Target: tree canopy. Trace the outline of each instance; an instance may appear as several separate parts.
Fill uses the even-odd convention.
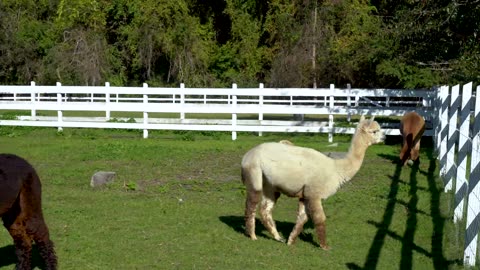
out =
[[[263,83],[269,87],[325,87],[332,83],[357,87],[426,88],[436,85],[480,80],[480,2],[476,0],[370,0],[269,0],[265,1],[241,0],[34,0],[2,0],[0,4],[0,84],[28,84],[31,80],[40,84],[51,85],[58,81],[66,85],[101,85],[108,81],[113,85],[138,85],[145,82],[153,86],[175,86],[182,82],[191,87],[224,87],[236,83],[243,87],[251,87]]]

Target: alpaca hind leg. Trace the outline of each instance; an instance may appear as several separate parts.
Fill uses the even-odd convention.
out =
[[[308,206],[312,219],[314,223],[317,235],[319,239],[321,249],[328,250],[330,249],[326,242],[326,215],[325,215],[321,201],[321,199],[315,199],[317,200],[308,201]]]
[[[404,139],[404,142],[399,156],[401,164],[404,165],[405,165],[410,157],[410,152],[411,152],[408,145],[406,141]]]
[[[261,191],[251,190],[247,190],[247,195],[245,213],[246,235],[250,237],[253,240],[257,240],[256,234],[255,233],[255,223],[256,209],[261,197]]]
[[[43,218],[38,218],[39,221],[35,229],[35,233],[33,234],[33,238],[39,250],[41,256],[45,264],[45,269],[49,270],[53,270],[57,269],[57,258],[55,253],[54,246],[53,242],[50,240],[48,228],[44,222]]]
[[[292,245],[295,241],[298,235],[303,231],[303,227],[306,222],[308,221],[308,217],[305,210],[305,203],[303,199],[300,199],[299,202],[297,214],[297,218],[295,226],[292,231],[288,239],[287,245]]]
[[[37,246],[39,249],[40,255],[42,258],[45,264],[46,270],[56,270],[58,262],[57,261],[57,257],[55,253],[54,246],[53,242],[50,240],[43,242],[36,242]]]
[[[277,193],[266,195],[264,193],[260,207],[260,214],[262,223],[273,236],[276,240],[281,242],[285,242],[285,238],[281,237],[276,228],[276,225],[272,215],[274,206],[277,200],[280,195],[280,193],[276,192]]]
[[[418,140],[415,144],[411,151],[411,160],[415,161],[419,158],[420,144],[420,140]]]

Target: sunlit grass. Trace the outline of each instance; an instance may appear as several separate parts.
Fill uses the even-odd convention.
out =
[[[363,167],[354,178],[324,203],[327,220],[327,237],[331,251],[320,250],[311,222],[307,223],[295,245],[291,246],[275,241],[257,220],[258,241],[252,241],[243,235],[244,227],[243,217],[245,192],[240,180],[240,163],[242,155],[252,147],[262,142],[288,139],[298,145],[309,147],[325,152],[344,152],[349,148],[350,136],[334,136],[337,146],[331,146],[325,135],[297,134],[266,134],[262,137],[247,133],[240,133],[236,142],[231,140],[230,133],[153,131],[148,139],[142,139],[139,131],[76,129],[65,129],[63,133],[57,133],[55,129],[35,128],[0,127],[0,151],[14,153],[26,158],[36,167],[43,183],[44,211],[59,258],[60,269],[430,269],[461,268],[462,235],[451,221],[450,196],[444,193],[438,175],[438,166],[430,148],[423,148],[419,167],[400,167],[395,163],[400,146],[394,139],[385,145],[374,145],[368,149]],[[287,237],[294,224],[296,213],[296,200],[282,196],[273,213],[280,233]],[[0,230],[0,269],[13,269],[11,239],[5,230]],[[115,182],[104,188],[93,189],[89,186],[91,174],[101,170],[117,172]]]

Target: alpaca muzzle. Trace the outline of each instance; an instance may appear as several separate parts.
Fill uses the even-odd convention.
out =
[[[384,142],[386,138],[386,136],[383,132],[382,135],[380,139],[380,142]]]

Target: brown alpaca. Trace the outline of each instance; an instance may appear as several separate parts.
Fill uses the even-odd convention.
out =
[[[32,269],[31,261],[32,241],[37,244],[40,254],[45,263],[46,269],[57,269],[57,258],[55,254],[53,243],[49,237],[49,231],[43,217],[41,205],[41,185],[39,177],[33,167],[25,160],[17,156],[10,154],[0,154],[0,215],[6,228],[10,234],[14,241],[17,259],[16,269]]]
[[[367,149],[370,145],[384,141],[384,135],[378,123],[373,120],[366,120],[362,116],[352,140],[350,148],[345,158],[341,159],[333,159],[315,150],[282,143],[263,143],[253,148],[244,155],[242,162],[242,180],[246,187],[247,193],[245,215],[246,233],[251,239],[256,240],[255,227],[256,206],[260,203],[260,220],[277,241],[285,241],[278,232],[272,216],[274,206],[281,193],[291,197],[299,197],[299,203],[296,224],[289,237],[287,242],[290,246],[303,229],[303,225],[308,221],[307,210],[314,223],[321,247],[326,250],[329,248],[326,241],[326,234],[325,223],[326,219],[321,200],[327,198],[335,193],[342,184],[352,179],[361,166]]]
[[[402,118],[400,124],[400,132],[403,138],[403,145],[400,154],[400,160],[403,165],[407,163],[411,164],[419,158],[419,153],[421,138],[425,130],[425,122],[424,118],[417,113],[412,111],[413,112],[407,112]]]

